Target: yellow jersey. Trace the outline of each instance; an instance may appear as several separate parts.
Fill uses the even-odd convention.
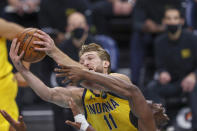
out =
[[[3,76],[4,77],[9,74],[12,70],[12,65],[9,63],[8,58],[8,54],[6,44],[6,39],[2,38],[0,38],[0,80]]]
[[[17,120],[18,118],[18,110],[17,105],[15,101],[15,100],[17,93],[18,88],[17,87],[17,81],[16,81],[12,72],[12,68],[13,68],[11,64],[9,63],[8,58],[8,54],[6,44],[6,39],[2,38],[0,38],[0,86],[0,109],[4,110],[9,113],[12,117],[13,119]],[[2,115],[0,115],[0,130],[3,131],[8,131],[10,126],[8,122],[4,119]]]
[[[105,96],[102,96],[102,94],[94,94],[91,90],[87,89],[84,89],[83,96],[82,98],[83,102],[84,110],[87,121],[91,124],[96,131],[137,131],[137,128],[132,124],[130,116],[131,110],[129,106],[129,102],[126,100],[122,99],[119,97],[111,93],[106,93]]]

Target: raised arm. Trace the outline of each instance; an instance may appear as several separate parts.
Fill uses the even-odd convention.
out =
[[[51,57],[55,62],[56,60],[56,63],[63,65],[73,65],[77,66],[82,67],[82,65],[72,59],[66,54],[64,54],[61,50],[56,47],[54,42],[52,38],[47,34],[44,32],[40,30],[38,30],[37,33],[34,34],[34,36],[38,37],[44,41],[35,41],[34,44],[41,45],[42,45],[46,48],[35,48],[35,50],[41,51],[45,51],[47,55]]]
[[[12,42],[11,48],[10,51],[10,56],[13,63],[16,68],[22,75],[27,82],[30,87],[36,92],[36,94],[40,96],[43,100],[54,103],[58,105],[63,107],[67,107],[68,105],[68,100],[71,96],[79,105],[80,103],[80,98],[82,95],[83,90],[78,88],[73,87],[69,88],[60,88],[62,87],[51,88],[47,87],[43,82],[34,75],[26,68],[23,65],[21,61],[22,55],[23,57],[24,52],[23,52],[18,56],[17,54],[19,46],[20,45],[15,42],[18,40],[14,39]]]
[[[21,26],[12,22],[9,22],[5,20],[0,18],[0,37],[3,37],[7,39],[11,40],[16,37],[16,35],[24,30],[25,29]]]

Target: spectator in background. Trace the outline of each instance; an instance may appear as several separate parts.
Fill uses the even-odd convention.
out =
[[[196,30],[197,32],[197,0],[189,0],[187,5],[186,12],[186,20],[189,27],[197,33]]]
[[[7,0],[7,3],[2,10],[3,10],[2,15],[2,17],[6,19],[7,20],[15,22],[22,25],[26,27],[37,27],[38,23],[37,22],[37,13],[39,10],[39,8],[40,0]]]
[[[130,53],[131,71],[131,78],[134,84],[139,84],[140,71],[142,67],[143,67],[145,54],[147,49],[147,45],[148,45],[152,44],[154,37],[163,32],[165,28],[164,27],[161,22],[162,22],[162,17],[164,13],[165,8],[170,5],[175,5],[173,6],[180,7],[181,5],[181,0],[138,0],[135,7],[133,17],[133,32],[131,37],[130,46],[131,50],[130,48],[131,55]],[[147,53],[149,53],[153,50],[149,50],[149,52]]]
[[[175,8],[170,8],[166,10],[165,15],[163,21],[167,28],[167,32],[159,36],[158,37],[155,42],[155,52],[157,71],[159,74],[159,79],[151,82],[148,86],[148,97],[156,102],[163,102],[162,99],[176,96],[179,97],[184,94],[188,94],[189,98],[189,105],[191,109],[192,113],[192,123],[193,131],[197,131],[197,102],[196,104],[197,96],[197,85],[196,81],[197,65],[197,37],[192,33],[182,29],[185,19],[181,18],[181,14],[179,10]]]
[[[109,20],[114,16],[129,16],[131,13],[135,4],[136,0],[131,0],[127,1],[121,0],[89,0],[90,4],[90,9],[92,10],[92,14],[93,24],[95,24],[96,28],[98,34],[109,34]]]
[[[60,0],[56,1],[52,0],[42,0],[40,5],[39,20],[39,24],[41,28],[45,27],[49,27],[54,28],[60,31],[61,32],[65,33],[66,30],[65,30],[67,23],[67,17],[72,13],[77,11],[83,13],[81,14],[86,14],[84,13],[88,12],[88,4],[86,0]]]
[[[5,6],[6,6],[7,2],[7,0],[1,0],[0,3],[0,18],[1,16],[3,11]]]
[[[68,37],[68,39],[63,42],[64,43],[59,44],[59,48],[65,53],[67,54],[72,58],[77,61],[79,60],[78,54],[80,47],[81,49],[82,44],[86,44],[96,42],[94,39],[94,38],[89,32],[89,26],[87,22],[86,18],[83,14],[78,12],[74,12],[68,16],[67,21],[66,33]]]

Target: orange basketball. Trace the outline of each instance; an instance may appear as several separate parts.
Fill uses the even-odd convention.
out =
[[[18,56],[23,50],[24,52],[24,54],[22,60],[26,61],[27,62],[33,63],[41,61],[46,55],[45,52],[41,51],[37,51],[33,48],[35,47],[42,48],[44,47],[40,45],[35,45],[34,46],[33,41],[42,41],[42,40],[32,35],[37,32],[35,31],[38,29],[34,28],[28,28],[26,29],[21,33],[17,35],[17,37],[18,41],[16,42],[20,42],[19,50],[18,51]]]

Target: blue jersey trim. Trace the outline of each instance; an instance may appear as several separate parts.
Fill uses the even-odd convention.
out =
[[[87,90],[85,87],[84,90],[82,97],[82,102],[84,110],[84,114],[87,120],[87,111],[85,105],[85,97]]]

